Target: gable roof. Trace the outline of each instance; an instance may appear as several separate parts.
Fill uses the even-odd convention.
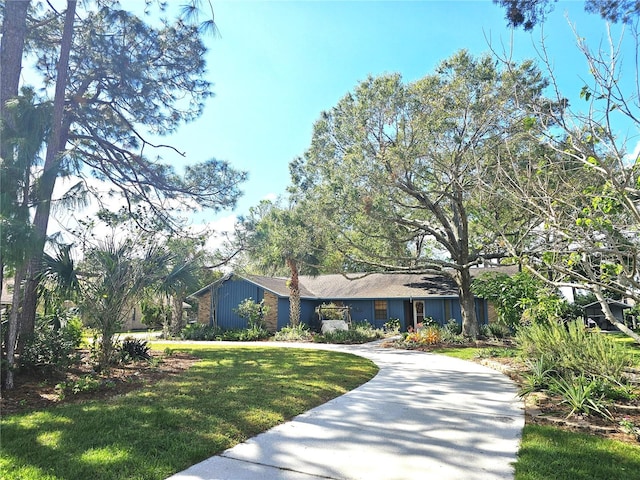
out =
[[[372,273],[370,274],[332,274],[313,276],[299,276],[301,298],[334,300],[400,298],[453,297],[458,297],[458,288],[450,277],[436,274],[390,273]],[[219,284],[233,278],[243,279],[261,287],[281,297],[289,297],[290,293],[288,285],[289,278],[258,275],[247,275],[227,274],[222,278],[210,285],[196,292],[191,296],[198,296],[208,291],[211,286]],[[472,272],[473,276],[483,273],[494,271],[499,271],[506,273],[505,269],[493,268],[478,268]]]

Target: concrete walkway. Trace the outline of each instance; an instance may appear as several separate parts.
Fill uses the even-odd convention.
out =
[[[321,348],[350,352],[371,359],[381,369],[374,379],[352,391],[171,477],[170,480],[300,480],[323,479],[410,480],[414,479],[461,480],[511,479],[524,421],[523,406],[516,396],[516,387],[506,376],[477,364],[440,355],[384,348],[377,345],[347,346],[300,344],[296,347]],[[273,346],[293,346],[287,343]]]

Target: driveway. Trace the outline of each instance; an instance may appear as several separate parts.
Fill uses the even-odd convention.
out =
[[[299,480],[322,479],[410,480],[414,479],[461,480],[511,479],[524,421],[524,409],[514,383],[504,375],[475,363],[428,353],[383,348],[376,344],[349,346],[274,343],[274,346],[317,348],[345,351],[371,359],[381,370],[371,381],[342,396],[309,411],[173,476],[169,480]]]

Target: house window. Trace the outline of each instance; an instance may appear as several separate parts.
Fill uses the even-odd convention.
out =
[[[383,300],[375,300],[374,303],[374,319],[377,320],[387,320],[387,301]]]

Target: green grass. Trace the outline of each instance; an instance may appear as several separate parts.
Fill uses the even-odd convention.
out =
[[[44,411],[8,416],[2,419],[0,469],[2,479],[162,479],[362,384],[375,375],[377,367],[366,359],[343,353],[312,350],[247,347],[172,345],[173,350],[186,350],[202,359],[185,373],[152,386],[111,400],[61,406]],[[161,343],[153,348],[166,348]]]
[[[472,347],[452,347],[450,348],[437,348],[430,351],[433,353],[435,353],[453,357],[465,360],[471,360],[477,357],[479,353],[483,350],[482,348]]]
[[[635,366],[640,367],[640,345],[632,338],[621,332],[615,332],[606,334],[611,338],[618,343],[623,345],[632,353],[634,361]]]
[[[524,430],[517,463],[515,465],[516,473],[515,480],[623,480],[640,480],[640,447],[617,441],[605,439],[591,435],[565,431],[552,427],[533,425],[527,425]]]

